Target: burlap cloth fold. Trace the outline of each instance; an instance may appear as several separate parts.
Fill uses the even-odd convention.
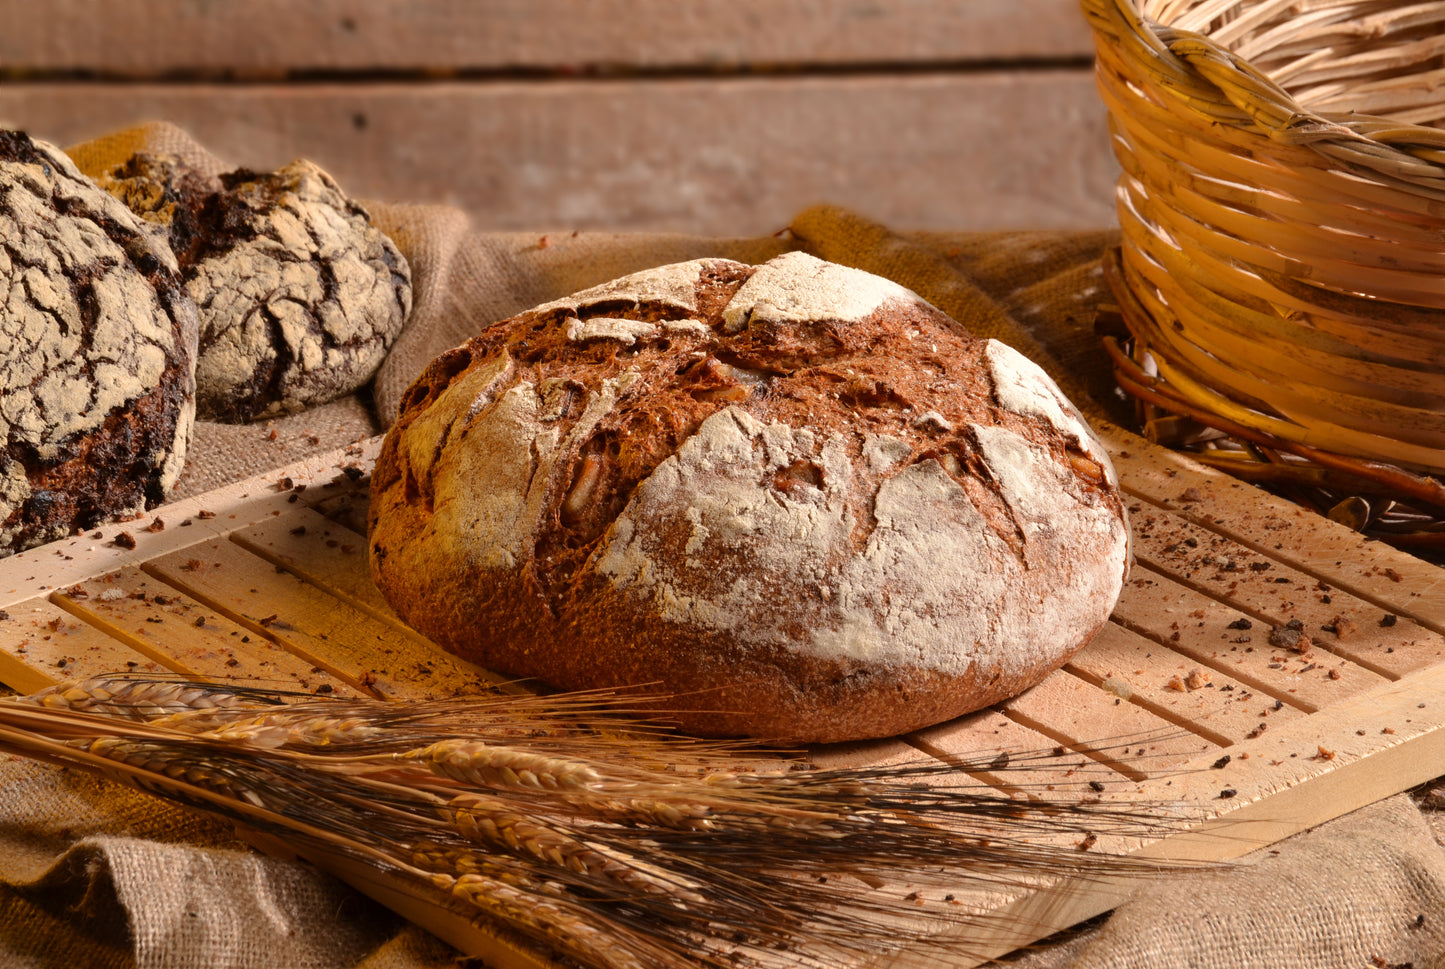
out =
[[[475,232],[461,213],[443,207],[372,203],[372,214],[408,257],[414,272],[414,314],[370,386],[343,400],[258,426],[198,425],[178,495],[192,494],[382,431],[406,386],[431,358],[496,319],[628,272],[682,259],[716,255],[755,263],[794,247],[893,278],[933,301],[977,334],[999,337],[1034,357],[1087,409],[1121,418],[1119,399],[1089,327],[1103,290],[1097,264],[1114,233],[899,233],[838,209],[808,209],[767,239],[719,239],[673,235],[579,233],[542,227],[535,233]],[[0,967],[143,967],[147,969],[437,969],[458,964],[456,952],[301,862],[259,855],[240,842],[226,825],[137,793],[66,770],[15,760],[0,762]],[[1401,794],[1289,840],[1225,870],[1154,877],[1109,917],[1008,960],[1021,969],[1186,969],[1345,969],[1445,967],[1445,854],[1436,841],[1445,823]],[[151,124],[70,149],[81,168],[94,173],[142,147],[178,153],[217,171],[227,167],[173,126]]]

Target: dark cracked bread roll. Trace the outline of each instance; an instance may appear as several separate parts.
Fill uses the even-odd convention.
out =
[[[800,741],[833,741],[892,735],[948,719],[1017,694],[1063,663],[1105,624],[1127,573],[1129,533],[1114,473],[1083,419],[1038,367],[1002,343],[977,339],[916,295],[884,279],[792,252],[758,267],[704,259],[640,273],[504,320],[434,361],[409,390],[374,471],[369,525],[372,571],[377,585],[405,620],[454,652],[498,671],[575,689],[644,685],[667,694],[666,709],[687,732]]]
[[[354,392],[373,376],[402,327],[411,307],[411,272],[404,257],[359,203],[347,197],[328,174],[304,159],[267,173],[240,170],[212,177],[172,156],[140,153],[96,181],[145,219],[164,228],[199,314],[200,334],[196,378],[199,416],[217,421],[243,422],[295,412]]]
[[[194,357],[197,329],[195,310],[180,279],[173,254],[127,208],[84,177],[60,150],[17,131],[0,131],[0,284],[6,289],[0,311],[0,554],[6,554],[142,511],[161,502],[181,473],[194,415]]]

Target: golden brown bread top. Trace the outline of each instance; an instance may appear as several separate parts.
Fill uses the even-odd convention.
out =
[[[636,658],[654,650],[653,666],[679,663],[677,652],[712,650],[693,664],[727,680],[726,652],[738,676],[815,678],[816,683],[926,681],[940,694],[965,684],[984,703],[1056,666],[1106,619],[1127,568],[1127,531],[1113,471],[1082,419],[1036,366],[999,342],[977,340],[917,295],[880,278],[791,252],[760,267],[706,259],[639,274],[505,320],[434,362],[406,395],[373,477],[373,571],[406,616],[426,625],[428,609],[448,615],[424,630],[481,662],[562,684],[577,668],[635,683],[649,671]],[[922,709],[960,712],[968,696]],[[707,689],[706,680],[680,669],[689,689]],[[603,641],[610,660],[588,654]]]

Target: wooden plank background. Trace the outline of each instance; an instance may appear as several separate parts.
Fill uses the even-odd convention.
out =
[[[762,235],[782,229],[795,211],[819,201],[840,204],[901,229],[1099,228],[1113,225],[1113,161],[1104,111],[1093,86],[1091,37],[1075,0],[737,0],[724,5],[659,0],[324,0],[298,5],[285,0],[129,2],[0,0],[0,121],[66,146],[144,120],[173,120],[234,164],[268,169],[303,155],[331,170],[346,189],[362,197],[457,204],[483,229],[670,231],[711,235]]]

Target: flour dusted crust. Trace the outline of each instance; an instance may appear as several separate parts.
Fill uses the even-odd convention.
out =
[[[1128,569],[1127,527],[1114,473],[1084,420],[1036,365],[1001,343],[974,339],[934,307],[887,280],[793,252],[756,267],[716,259],[651,269],[505,320],[436,360],[406,394],[373,476],[370,528],[372,571],[379,587],[406,620],[453,651],[506,674],[536,677],[562,688],[646,686],[669,695],[666,709],[689,732],[794,741],[833,741],[890,735],[942,721],[1018,693],[1067,660],[1106,622]]]
[[[0,132],[0,411],[0,554],[6,554],[141,511],[162,501],[181,473],[194,415],[194,355],[197,336],[196,316],[168,247],[119,202],[87,180],[60,150],[17,131]]]
[[[200,315],[200,351],[196,369],[199,414],[204,418],[238,423],[293,412],[352,393],[373,376],[402,327],[411,306],[410,270],[403,256],[358,203],[345,196],[330,175],[303,159],[270,173],[239,171],[210,177],[172,156],[140,153],[97,181],[145,219],[164,229]]]

